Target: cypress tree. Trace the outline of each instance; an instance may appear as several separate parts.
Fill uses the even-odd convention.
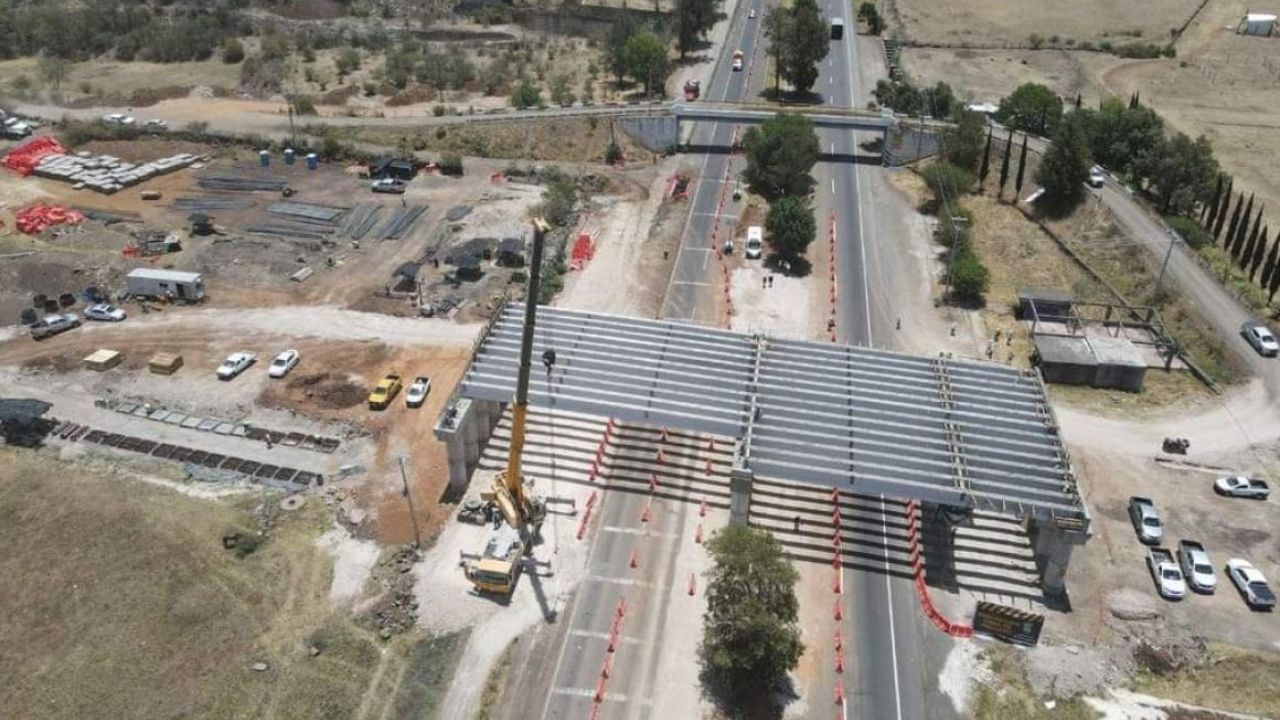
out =
[[[1247,235],[1247,240],[1244,245],[1240,259],[1240,265],[1242,270],[1247,272],[1253,260],[1253,256],[1257,249],[1258,238],[1260,231],[1261,217],[1263,213],[1263,209],[1261,206],[1254,220],[1251,232]]]
[[[1231,255],[1239,262],[1242,251],[1248,234],[1249,224],[1253,212],[1252,208],[1254,199],[1252,192],[1241,218],[1231,245]]]
[[[1075,107],[1077,110],[1081,109],[1082,103],[1082,94],[1078,92],[1075,102]]]
[[[1226,252],[1230,253],[1240,219],[1240,215],[1243,208],[1244,199],[1242,193],[1239,194],[1230,222],[1223,240],[1223,248]]]
[[[1201,218],[1202,227],[1211,232],[1213,226],[1216,219],[1217,212],[1223,186],[1222,173],[1218,173],[1217,179],[1213,196],[1211,201],[1205,205]]]
[[[1229,177],[1226,190],[1218,214],[1217,221],[1212,231],[1215,243],[1219,240],[1223,226],[1225,222],[1233,190],[1233,177]]]
[[[1269,227],[1264,225],[1252,256],[1249,271],[1249,276],[1250,282],[1253,282],[1263,261],[1267,248],[1267,237],[1269,233]]]
[[[1280,290],[1280,269],[1276,269],[1272,273],[1269,283],[1268,292],[1269,290],[1268,303],[1272,302],[1277,291]]]
[[[1015,181],[1015,193],[1020,194],[1023,184],[1027,152],[1027,138],[1025,134],[1021,149]]]
[[[1001,197],[1008,180],[1010,157],[1012,153],[1012,143],[1013,129],[1010,128],[1008,137],[1006,141],[1006,146],[1002,162],[1000,175],[998,197]]]
[[[1268,287],[1275,273],[1278,256],[1278,252],[1280,252],[1280,231],[1278,231],[1276,239],[1272,244],[1271,249],[1263,266],[1262,276],[1260,279],[1260,285],[1264,290]]]
[[[989,173],[989,163],[992,144],[992,138],[993,128],[989,128],[988,136],[986,140],[982,162],[980,167],[979,178],[979,188],[981,189],[984,185]]]

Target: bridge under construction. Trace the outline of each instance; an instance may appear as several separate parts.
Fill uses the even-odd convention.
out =
[[[730,514],[734,522],[747,522],[754,479],[773,479],[860,494],[921,501],[960,523],[972,511],[994,511],[1026,522],[1047,593],[1060,592],[1072,548],[1088,539],[1091,525],[1039,374],[998,364],[918,355],[827,343],[779,339],[681,323],[546,307],[540,308],[533,352],[545,362],[530,386],[531,406],[728,437],[734,444],[730,481]],[[451,485],[464,486],[493,427],[515,392],[523,306],[510,303],[498,313],[477,343],[470,366],[434,429],[448,446]]]

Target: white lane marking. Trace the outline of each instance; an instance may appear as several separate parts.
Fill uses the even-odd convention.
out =
[[[676,538],[680,536],[677,533],[652,531],[647,529],[632,528],[617,526],[604,526],[600,530],[608,532],[650,537],[657,537]]]
[[[666,586],[656,583],[652,583],[632,578],[628,578],[597,575],[591,575],[589,579],[593,582],[647,588],[665,588]]]
[[[611,637],[610,633],[584,630],[573,630],[568,633],[572,636],[598,640],[608,641]],[[651,643],[642,639],[630,636],[622,635],[619,639],[622,644],[635,645],[650,645]]]
[[[711,283],[706,282],[690,281],[678,281],[672,284],[675,285],[683,285],[699,287],[710,287]]]
[[[832,195],[835,195],[836,191],[835,182],[835,180],[833,176],[831,179],[831,191]]]
[[[884,496],[881,496],[882,531],[885,539],[884,545],[884,563],[886,583],[885,583],[889,614],[889,622],[891,642],[891,652],[893,667],[894,689],[896,716],[898,720],[902,720],[902,709],[900,683],[899,679],[895,623],[893,607],[893,596],[890,578],[892,577],[890,563],[888,546],[887,513]]]
[[[830,141],[830,152],[833,156],[835,152],[835,146],[834,141]]]
[[[555,687],[552,692],[553,694],[564,695],[594,699],[596,690],[587,688]],[[628,701],[628,696],[624,694],[605,692],[602,698],[606,701],[624,703]]]

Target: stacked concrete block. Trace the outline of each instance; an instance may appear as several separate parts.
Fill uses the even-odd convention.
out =
[[[146,181],[152,178],[189,166],[198,160],[197,156],[187,153],[179,154],[140,164],[126,162],[108,154],[95,156],[85,152],[72,155],[59,154],[46,157],[36,166],[34,173],[38,176],[70,183],[77,189],[88,189],[105,194],[110,194]]]

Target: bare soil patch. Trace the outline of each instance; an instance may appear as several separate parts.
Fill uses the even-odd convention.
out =
[[[1162,43],[1168,39],[1170,29],[1180,28],[1200,4],[1199,0],[1166,0],[1160,3],[1116,2],[1112,0],[1084,0],[1068,5],[1047,2],[1009,3],[999,0],[963,0],[942,4],[921,0],[893,0],[892,5],[903,27],[903,35],[914,43],[982,47],[1027,47],[1033,34],[1046,39],[1059,38],[1063,43],[1112,39]]]

